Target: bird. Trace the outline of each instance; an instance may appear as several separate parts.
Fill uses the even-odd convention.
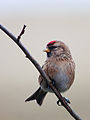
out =
[[[57,89],[60,93],[62,93],[68,90],[71,86],[74,80],[75,76],[75,64],[70,51],[68,47],[64,42],[57,40],[52,40],[54,41],[51,41],[46,45],[46,49],[43,51],[47,53],[47,58],[44,65],[43,64],[42,68],[47,75],[49,77],[53,84]],[[41,75],[39,75],[38,81],[40,86],[36,92],[25,100],[25,102],[30,102],[28,101],[36,100],[37,104],[41,106],[45,97],[46,96],[48,92],[53,93],[52,89],[50,87],[46,81],[45,81]],[[65,99],[69,104],[69,101],[66,97]],[[57,102],[59,102],[58,100]]]

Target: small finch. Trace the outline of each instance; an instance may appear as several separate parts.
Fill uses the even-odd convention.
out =
[[[47,53],[47,61],[46,59],[45,63],[42,68],[51,80],[53,84],[57,88],[59,92],[64,92],[68,90],[72,84],[74,80],[75,72],[75,64],[73,60],[69,49],[64,43],[60,41],[55,40],[50,42],[49,42],[46,47],[46,50],[43,51]],[[29,101],[36,100],[39,105],[42,105],[43,101],[45,97],[48,92],[53,92],[47,83],[40,74],[38,79],[40,86],[38,90],[31,96],[25,100],[25,102]],[[67,99],[65,100],[68,101],[69,104],[69,101]]]

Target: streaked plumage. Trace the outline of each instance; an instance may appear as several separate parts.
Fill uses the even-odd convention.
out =
[[[72,84],[74,80],[75,70],[75,65],[73,60],[69,49],[63,42],[59,41],[52,41],[47,44],[47,50],[44,51],[47,52],[47,61],[46,59],[44,66],[43,64],[43,69],[48,76],[52,81],[56,87],[59,91],[60,92],[64,92],[69,89]],[[27,101],[36,100],[39,105],[41,105],[45,96],[46,96],[47,92],[52,92],[52,91],[49,86],[44,80],[41,75],[40,75],[38,80],[40,85],[40,88],[31,96],[27,99],[25,100]]]

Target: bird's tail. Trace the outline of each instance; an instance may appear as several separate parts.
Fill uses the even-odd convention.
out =
[[[40,86],[39,89],[31,96],[25,100],[25,102],[29,101],[36,100],[39,105],[41,106],[44,99],[47,93],[48,92],[43,91]]]

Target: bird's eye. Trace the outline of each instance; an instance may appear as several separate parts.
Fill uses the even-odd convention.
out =
[[[50,46],[49,49],[51,50],[57,48],[57,46]]]

